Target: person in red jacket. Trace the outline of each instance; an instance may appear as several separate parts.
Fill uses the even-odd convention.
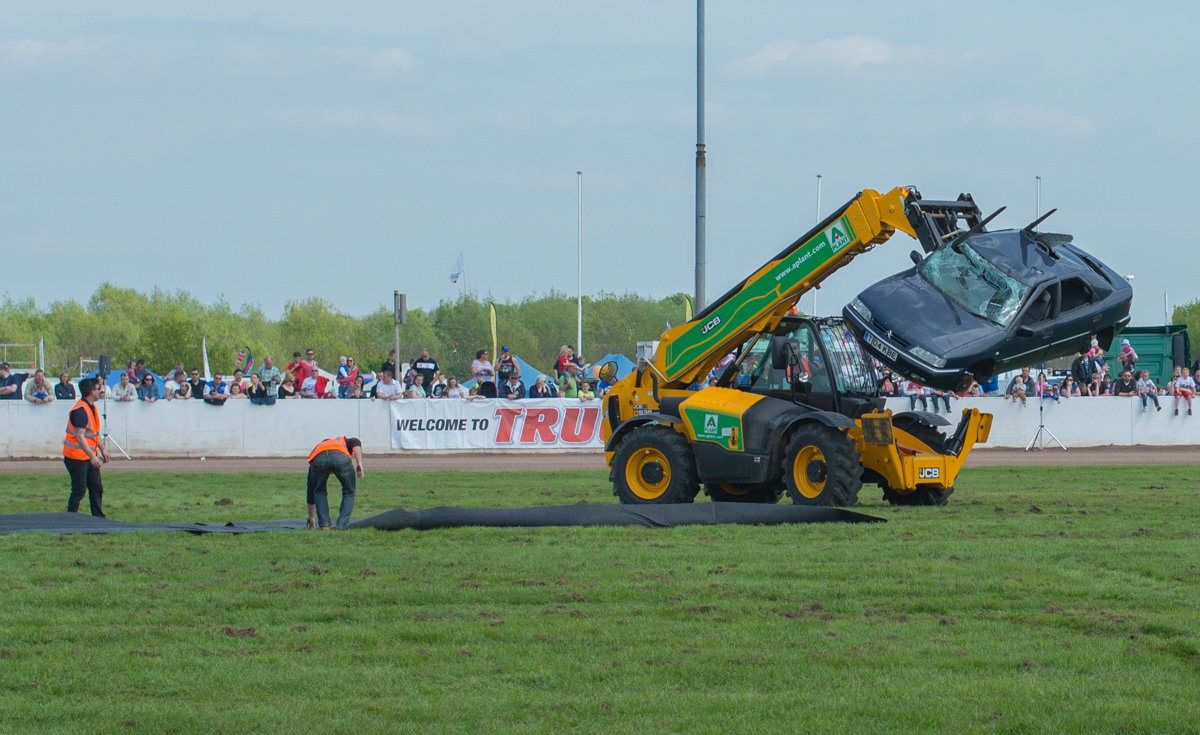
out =
[[[364,477],[361,442],[358,438],[341,436],[324,440],[317,444],[308,457],[307,498],[308,517],[306,527],[313,530],[319,523],[321,530],[329,530],[331,523],[328,504],[327,483],[331,475],[336,476],[342,485],[342,496],[336,527],[340,530],[347,530],[354,504],[356,489],[356,477],[360,479]]]
[[[79,385],[81,398],[75,403],[69,415],[63,445],[64,464],[70,476],[71,490],[67,508],[68,512],[77,512],[86,490],[89,497],[91,515],[105,518],[102,508],[103,489],[100,468],[109,458],[101,444],[101,426],[95,403],[99,395],[99,380],[95,378],[84,378]]]

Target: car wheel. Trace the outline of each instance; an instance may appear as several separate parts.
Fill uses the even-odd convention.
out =
[[[705,483],[705,492],[713,502],[737,502],[775,504],[782,496],[785,489],[779,484],[756,483],[742,484],[736,483]]]
[[[622,504],[660,504],[693,502],[699,488],[693,452],[685,437],[667,426],[647,425],[635,430],[617,446],[613,459],[614,493]]]
[[[857,503],[858,493],[862,486],[860,456],[847,432],[816,424],[804,424],[797,429],[788,442],[783,463],[783,475],[787,494],[794,504],[816,506],[852,506]]]

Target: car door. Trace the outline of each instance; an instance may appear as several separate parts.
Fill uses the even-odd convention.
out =
[[[1051,349],[1057,352],[1078,350],[1088,343],[1090,336],[1103,328],[1103,312],[1096,307],[1100,297],[1094,289],[1081,278],[1077,277],[1063,279],[1060,289],[1060,312],[1053,331]]]
[[[1055,326],[1061,300],[1058,282],[1052,282],[1035,289],[1015,323],[1015,328],[1009,338],[1009,348],[1004,349],[1005,355],[1003,362],[1006,366],[1019,367],[1030,366],[1042,360],[1049,352],[1055,338]]]

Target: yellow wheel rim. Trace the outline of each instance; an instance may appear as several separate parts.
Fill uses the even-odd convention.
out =
[[[792,474],[795,487],[801,496],[810,499],[818,497],[824,489],[827,478],[827,465],[823,453],[817,446],[807,445],[799,450],[792,467]]]
[[[660,497],[670,485],[671,477],[671,468],[666,456],[657,448],[645,447],[635,451],[626,465],[625,476],[627,486],[639,498],[650,500]]]

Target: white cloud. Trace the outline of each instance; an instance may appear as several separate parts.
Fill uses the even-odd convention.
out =
[[[928,61],[936,57],[936,53],[920,45],[896,45],[882,39],[859,35],[821,40],[809,44],[791,40],[773,40],[759,51],[749,56],[734,60],[730,66],[733,71],[751,75],[761,75],[776,69],[799,69],[849,72],[868,66],[877,66]]]
[[[405,73],[412,71],[419,65],[417,58],[411,53],[399,48],[393,48],[378,50],[373,50],[361,48],[323,48],[322,52],[365,66],[372,72],[378,75],[386,75],[398,72]]]
[[[1056,108],[1007,103],[993,103],[987,107],[987,113],[992,122],[1002,127],[1037,130],[1067,134],[1081,134],[1090,133],[1094,127],[1092,121],[1085,117],[1068,113]]]
[[[410,53],[396,47],[375,52],[370,56],[369,65],[372,71],[378,74],[387,74],[394,71],[409,72],[416,68],[418,60]]]
[[[110,38],[92,39],[82,39],[79,38],[60,43],[47,42],[34,39],[0,42],[0,59],[19,65],[30,65],[44,61],[50,61],[91,55],[110,43]]]

